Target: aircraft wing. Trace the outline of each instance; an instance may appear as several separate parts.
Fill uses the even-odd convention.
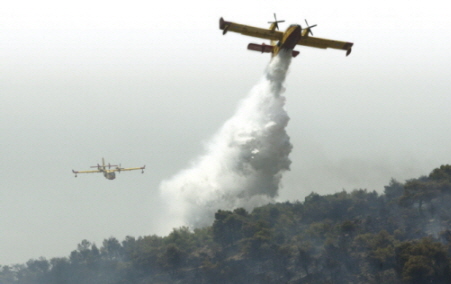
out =
[[[353,45],[353,43],[349,42],[338,41],[307,36],[308,37],[304,36],[303,35],[297,44],[300,45],[312,47],[325,49],[330,48],[345,50],[347,51],[348,56],[351,51],[351,49]]]
[[[97,170],[81,171],[76,171],[72,170],[74,174],[83,173],[100,173],[103,171]]]
[[[277,40],[281,40],[283,36],[283,32],[261,28],[254,27],[235,23],[226,21],[224,21],[222,17],[220,20],[220,29],[223,30],[223,34],[229,31],[240,33],[244,35],[265,39],[277,41]]]
[[[112,173],[113,171],[116,172],[127,171],[140,170],[144,170],[145,168],[145,166],[141,167],[127,168],[118,168],[110,170]]]

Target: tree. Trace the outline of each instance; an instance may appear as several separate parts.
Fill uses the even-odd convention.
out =
[[[450,283],[451,272],[450,259],[447,253],[446,247],[440,243],[434,241],[430,238],[424,238],[421,240],[401,243],[396,250],[397,271],[404,281],[414,284],[425,283]]]
[[[114,260],[122,260],[124,253],[123,247],[122,247],[120,243],[116,238],[112,237],[108,238],[110,239],[105,239],[103,242],[101,250],[101,254],[103,258],[111,261]]]
[[[213,237],[214,241],[221,244],[225,246],[230,246],[236,244],[243,236],[242,231],[242,227],[244,223],[244,217],[240,214],[238,214],[228,211],[219,210],[215,215],[215,220],[213,224]]]
[[[16,272],[13,270],[8,266],[0,266],[1,270],[0,271],[0,283],[3,284],[14,284],[15,282],[16,276]]]
[[[400,199],[400,204],[406,207],[414,205],[417,205],[420,213],[422,213],[423,205],[424,203],[428,203],[440,193],[438,189],[425,178],[419,179],[414,179],[407,181],[404,187],[405,190],[403,195]]]
[[[430,173],[429,178],[432,180],[442,180],[451,181],[451,165],[441,165],[440,167],[435,169]]]
[[[310,243],[304,243],[302,246],[298,247],[298,255],[296,259],[296,264],[303,268],[307,276],[309,276],[310,272],[310,271],[309,267],[313,265],[314,257],[312,256],[313,252],[313,249]]]
[[[170,244],[166,249],[166,250],[162,257],[162,266],[166,268],[175,269],[179,268],[183,263],[184,257],[185,257],[185,253],[175,245],[174,244]]]
[[[399,182],[392,178],[387,186],[384,186],[384,190],[385,196],[387,199],[389,203],[397,200],[401,197],[404,191],[404,189],[403,185]]]

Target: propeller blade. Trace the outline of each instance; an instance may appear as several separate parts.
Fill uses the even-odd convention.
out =
[[[307,28],[306,29],[308,30],[309,34],[311,34],[313,37],[313,33],[311,29],[313,29],[311,28],[318,26],[316,24],[311,26],[309,25],[306,19],[305,18],[306,25],[307,23]]]
[[[274,17],[276,22],[281,23],[281,22],[285,22],[285,20],[280,20],[278,21],[276,17],[276,15],[274,12]]]
[[[276,15],[276,13],[272,14],[274,15],[274,21],[269,21],[267,22],[272,24],[273,23],[275,24],[275,28],[278,30],[279,30],[278,23],[286,22],[283,20],[277,20]]]

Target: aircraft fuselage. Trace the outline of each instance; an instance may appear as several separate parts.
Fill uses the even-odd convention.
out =
[[[298,42],[301,36],[301,26],[299,25],[291,25],[285,32],[281,41],[280,49],[286,49],[290,50],[294,49],[294,48]]]
[[[299,25],[292,25],[284,32],[282,40],[281,40],[274,46],[273,53],[272,51],[273,55],[274,56],[278,54],[280,50],[284,49],[285,50],[293,50],[301,37],[301,26]]]
[[[103,173],[104,177],[108,179],[109,180],[114,180],[116,176],[115,173],[116,172],[112,172],[104,171]]]

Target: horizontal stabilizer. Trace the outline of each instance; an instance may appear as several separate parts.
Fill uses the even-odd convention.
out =
[[[247,48],[250,50],[258,51],[264,53],[271,53],[273,50],[273,46],[264,44],[261,45],[257,44],[250,43]]]

